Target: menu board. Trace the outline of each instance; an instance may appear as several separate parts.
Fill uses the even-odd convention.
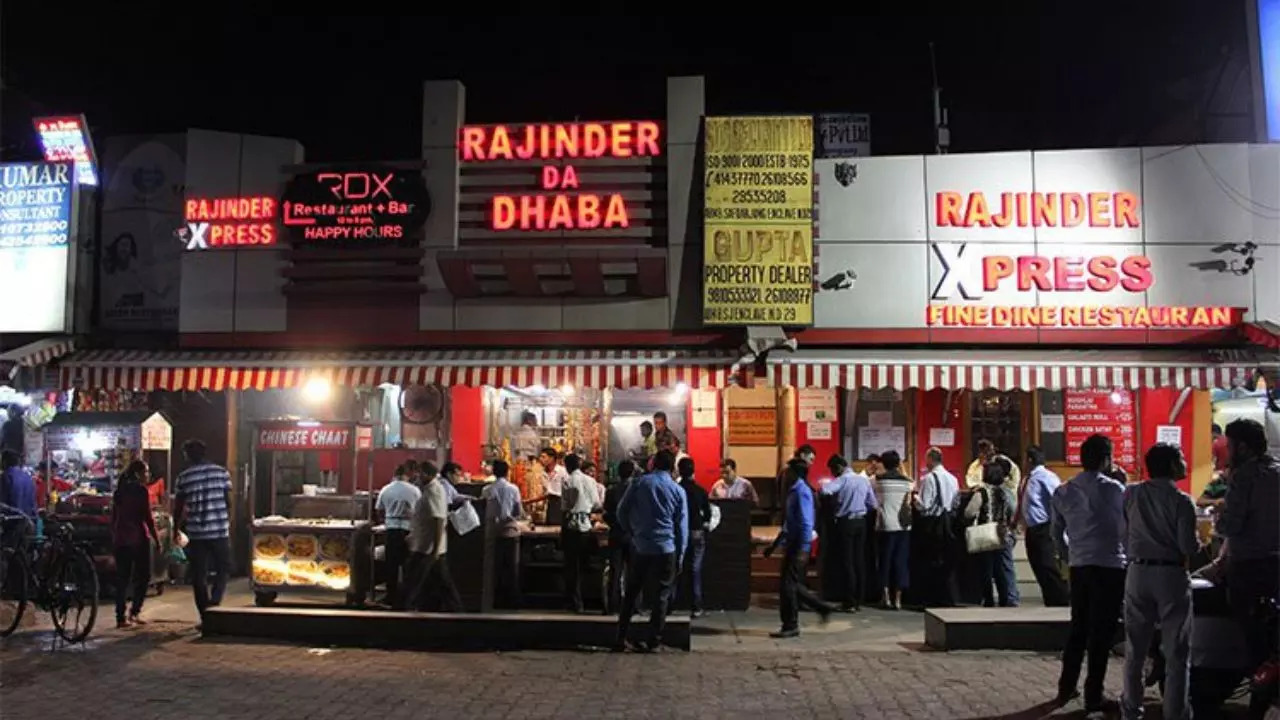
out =
[[[1118,389],[1114,390],[1065,390],[1065,431],[1067,462],[1072,465],[1080,465],[1080,446],[1091,435],[1100,434],[1111,438],[1114,448],[1114,462],[1127,470],[1134,470],[1137,462],[1136,419],[1132,391]]]

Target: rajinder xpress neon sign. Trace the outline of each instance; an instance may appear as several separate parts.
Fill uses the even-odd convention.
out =
[[[653,121],[620,121],[622,122],[475,126],[463,127],[458,141],[461,161],[468,163],[546,161],[539,175],[539,192],[498,194],[491,197],[486,217],[492,230],[580,230],[626,228],[630,226],[630,217],[621,192],[594,193],[582,190],[580,176],[576,166],[565,161],[605,158],[625,159],[660,156],[660,127]]]

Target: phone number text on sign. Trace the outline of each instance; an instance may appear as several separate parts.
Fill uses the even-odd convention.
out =
[[[712,325],[780,324],[807,325],[812,323],[813,280],[812,233],[813,211],[812,161],[813,144],[812,117],[777,117],[707,118],[706,125],[704,232],[704,324]]]

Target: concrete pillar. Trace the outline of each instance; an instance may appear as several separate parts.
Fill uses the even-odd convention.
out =
[[[424,277],[429,291],[421,297],[419,327],[423,330],[453,329],[455,325],[453,300],[446,290],[440,273],[436,257],[438,250],[456,250],[458,243],[459,162],[457,152],[457,139],[465,118],[465,88],[459,81],[426,81],[423,88],[423,124],[422,157],[426,164],[425,183],[433,206],[424,227]]]
[[[705,108],[705,81],[702,76],[668,77],[666,126],[668,189],[668,263],[670,294],[669,304],[672,328],[697,328],[701,326],[702,209],[703,199],[701,176],[700,139]]]

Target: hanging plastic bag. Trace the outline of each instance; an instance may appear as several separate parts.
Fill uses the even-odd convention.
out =
[[[711,504],[710,520],[707,525],[707,532],[713,532],[718,527],[721,521],[721,511],[719,506],[715,504]]]
[[[470,502],[464,502],[461,506],[449,513],[448,517],[456,532],[460,535],[465,535],[480,525],[480,521],[476,511]]]

